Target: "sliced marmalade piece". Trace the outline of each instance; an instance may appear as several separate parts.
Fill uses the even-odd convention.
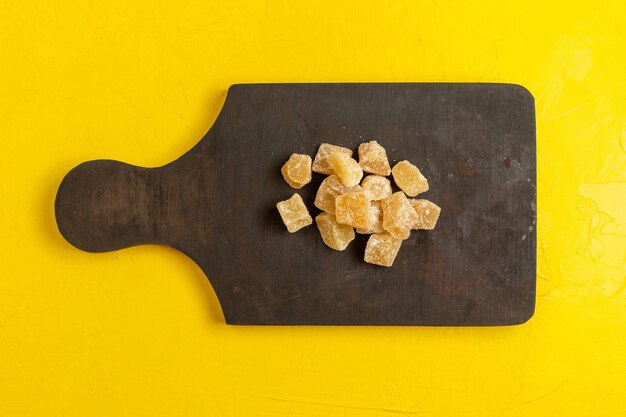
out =
[[[353,152],[350,149],[343,147],[326,143],[322,143],[319,148],[317,153],[313,161],[312,167],[312,171],[315,172],[330,175],[335,173],[329,164],[327,159],[332,153],[339,152],[351,157]]]
[[[440,207],[428,200],[424,199],[410,199],[409,202],[417,214],[418,219],[411,229],[418,230],[433,230],[435,227],[441,211]]]
[[[337,223],[335,215],[328,213],[320,213],[315,219],[318,228],[323,241],[329,248],[339,251],[343,251],[355,237],[354,229],[350,226]]]
[[[406,240],[410,235],[411,229],[418,220],[417,214],[411,205],[403,192],[397,192],[381,201],[381,206],[383,213],[383,228],[397,239]]]
[[[365,262],[372,264],[388,267],[392,266],[402,243],[402,240],[394,238],[390,233],[375,233],[370,236],[366,246],[364,258]]]
[[[285,180],[292,188],[299,189],[310,182],[312,178],[311,166],[312,164],[311,157],[307,155],[297,154],[292,154],[285,164],[281,167],[281,172]]]
[[[359,156],[359,164],[364,172],[385,176],[390,175],[391,171],[389,163],[385,149],[375,141],[374,141],[359,144],[358,152]]]
[[[368,175],[361,181],[361,186],[366,194],[370,200],[375,201],[381,200],[387,197],[392,194],[392,189],[390,181],[386,178],[378,175]]]
[[[429,188],[427,180],[416,166],[405,160],[397,163],[392,170],[393,177],[397,186],[409,196],[413,197],[428,190]]]
[[[347,192],[361,191],[361,186],[350,187],[346,187],[336,175],[330,175],[322,181],[316,195],[315,201],[314,203],[316,207],[323,211],[330,213],[335,213],[335,201],[338,196]]]
[[[361,229],[369,229],[371,226],[371,206],[369,200],[363,191],[344,193],[336,198],[336,209],[335,214],[338,223],[350,225],[350,226]]]
[[[275,204],[285,225],[289,233],[293,233],[308,225],[312,224],[312,219],[301,197],[296,193],[290,198]]]
[[[363,176],[363,171],[357,162],[352,158],[344,153],[338,152],[333,152],[327,159],[328,163],[335,173],[346,187],[352,187],[358,185]]]

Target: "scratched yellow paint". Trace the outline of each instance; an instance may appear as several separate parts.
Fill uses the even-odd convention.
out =
[[[310,1],[178,1],[9,1],[0,1],[0,249],[0,415],[5,416],[437,416],[618,416],[626,412],[626,5],[623,1]],[[509,81],[527,86],[536,98],[538,135],[538,292],[536,316],[523,326],[504,328],[259,328],[225,326],[214,293],[198,268],[182,255],[168,248],[144,247],[97,255],[82,253],[65,242],[56,230],[52,209],[55,190],[65,172],[87,158],[113,158],[151,167],[169,162],[193,145],[215,120],[228,84],[239,82],[324,81],[433,81]]]

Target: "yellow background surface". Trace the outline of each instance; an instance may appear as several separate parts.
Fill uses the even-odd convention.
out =
[[[622,1],[394,1],[274,1],[0,1],[0,249],[0,416],[546,416],[626,416],[626,4]],[[98,255],[81,252],[64,241],[56,229],[52,206],[58,184],[69,169],[86,159],[113,158],[144,166],[158,166],[178,157],[200,139],[216,117],[228,85],[239,82],[295,82],[302,81],[494,81],[521,83],[536,97],[538,145],[538,292],[536,316],[526,324],[509,328],[226,327],[213,290],[197,266],[173,249],[147,246]]]

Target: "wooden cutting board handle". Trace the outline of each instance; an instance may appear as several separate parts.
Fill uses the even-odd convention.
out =
[[[115,250],[139,244],[164,242],[161,232],[166,225],[161,217],[162,209],[166,204],[163,186],[154,186],[163,183],[154,177],[160,175],[160,169],[143,168],[112,160],[96,160],[82,163],[70,171],[62,181],[58,190],[55,203],[55,214],[60,232],[70,243],[80,249],[91,252],[102,252]]]

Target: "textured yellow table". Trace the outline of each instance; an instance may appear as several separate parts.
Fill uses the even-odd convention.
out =
[[[619,1],[483,1],[474,3],[434,1],[304,2],[282,1],[241,2],[215,1],[174,2],[0,1],[0,235],[0,416],[10,416],[518,416],[626,416],[626,5]],[[64,173],[82,160],[109,157],[152,167],[168,162],[195,144],[216,117],[228,84],[239,82],[336,81],[435,81],[511,81],[527,86],[536,97],[538,134],[538,295],[536,316],[523,326],[504,328],[258,328],[225,326],[214,293],[199,269],[182,255],[168,248],[144,247],[97,255],[82,253],[62,240],[53,218],[54,193]]]

